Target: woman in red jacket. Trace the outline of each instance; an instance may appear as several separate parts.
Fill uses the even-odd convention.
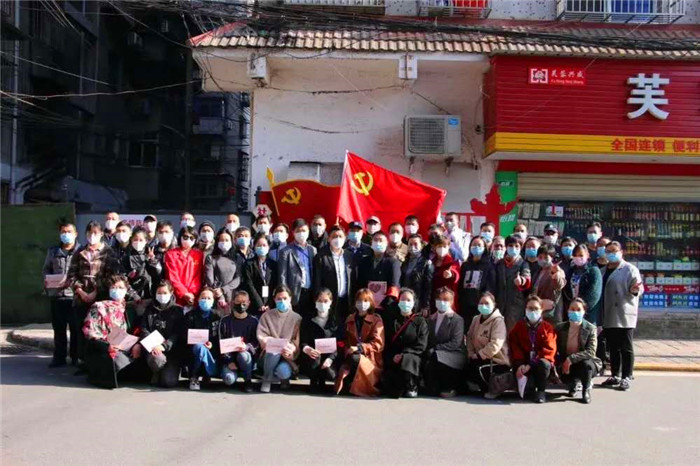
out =
[[[460,268],[460,264],[449,254],[450,241],[447,237],[441,236],[435,240],[434,245],[435,259],[433,260],[435,268],[432,282],[433,296],[437,296],[436,291],[445,286],[454,293],[454,298],[453,309],[459,310],[459,306],[457,300]],[[431,302],[432,312],[436,311],[434,302]]]
[[[183,306],[192,306],[198,294],[202,287],[203,265],[203,253],[200,249],[192,249],[197,240],[197,234],[193,227],[186,226],[181,229],[178,236],[179,247],[170,250],[165,254],[164,261],[167,279],[172,283],[177,304]]]
[[[556,353],[556,333],[552,325],[542,319],[543,306],[542,301],[539,297],[532,295],[526,301],[526,317],[518,321],[510,332],[508,339],[512,367],[518,381],[523,377],[528,377],[527,390],[533,385],[536,389],[533,400],[537,403],[544,403],[546,399],[546,384],[553,366]]]

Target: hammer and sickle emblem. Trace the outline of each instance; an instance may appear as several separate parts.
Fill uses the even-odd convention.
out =
[[[352,186],[355,191],[368,197],[373,187],[373,177],[371,173],[367,172],[360,172],[353,175],[356,181],[352,181]]]
[[[285,195],[280,202],[289,204],[296,205],[300,204],[301,197],[301,193],[298,188],[294,187],[286,190]]]

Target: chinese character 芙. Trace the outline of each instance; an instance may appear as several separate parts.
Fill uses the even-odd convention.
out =
[[[623,142],[618,139],[616,139],[611,142],[611,149],[614,151],[622,151],[624,146]]]
[[[625,138],[624,143],[624,150],[627,151],[637,151],[637,139]]]
[[[676,139],[674,139],[672,144],[674,153],[675,152],[685,152],[685,141]]]
[[[639,145],[639,150],[644,152],[648,152],[652,150],[652,141],[648,139],[641,139],[638,141]]]
[[[652,144],[654,152],[665,152],[665,140],[661,139],[654,139]]]
[[[641,105],[636,111],[627,113],[629,119],[637,118],[647,112],[659,119],[664,120],[668,117],[669,113],[656,106],[668,104],[668,99],[661,97],[665,95],[665,90],[659,88],[662,86],[670,83],[670,79],[666,78],[661,78],[659,73],[653,73],[651,77],[647,77],[644,73],[640,73],[635,77],[631,77],[627,79],[627,84],[633,84],[637,87],[629,92],[634,96],[627,99],[627,103]]]

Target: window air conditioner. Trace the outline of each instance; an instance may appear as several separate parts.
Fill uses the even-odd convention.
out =
[[[461,117],[452,115],[419,115],[415,116],[406,116],[404,122],[405,148],[405,156],[427,158],[439,160],[439,159],[457,157],[461,155]]]

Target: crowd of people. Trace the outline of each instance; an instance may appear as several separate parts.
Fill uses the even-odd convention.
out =
[[[262,214],[250,228],[241,225],[238,215],[230,214],[222,228],[184,212],[178,227],[149,215],[134,229],[115,212],[109,212],[103,224],[91,220],[85,230],[85,244],[80,244],[74,224],[60,224],[58,245],[48,250],[43,272],[51,306],[55,345],[51,367],[67,365],[67,356],[92,384],[115,389],[120,380],[139,380],[163,387],[175,387],[182,376],[188,378],[191,391],[219,379],[248,393],[254,390],[253,379],[260,378],[260,392],[270,392],[273,385],[284,391],[299,374],[309,377],[311,392],[415,398],[419,393],[447,398],[466,391],[492,399],[511,389],[540,403],[545,402],[548,383],[567,383],[570,395],[590,404],[594,377],[603,375],[604,362],[609,359],[610,375],[601,385],[628,391],[634,373],[633,335],[643,286],[638,269],[624,260],[621,244],[602,235],[601,224],[592,221],[582,242],[560,235],[556,225],[546,225],[543,238],[531,236],[523,223],[508,237],[497,236],[495,224],[484,223],[475,237],[460,228],[457,213],[447,213],[443,222],[423,227],[414,215],[385,227],[376,216],[346,226],[328,225],[322,216],[276,224]],[[63,276],[57,284],[48,278]]]

